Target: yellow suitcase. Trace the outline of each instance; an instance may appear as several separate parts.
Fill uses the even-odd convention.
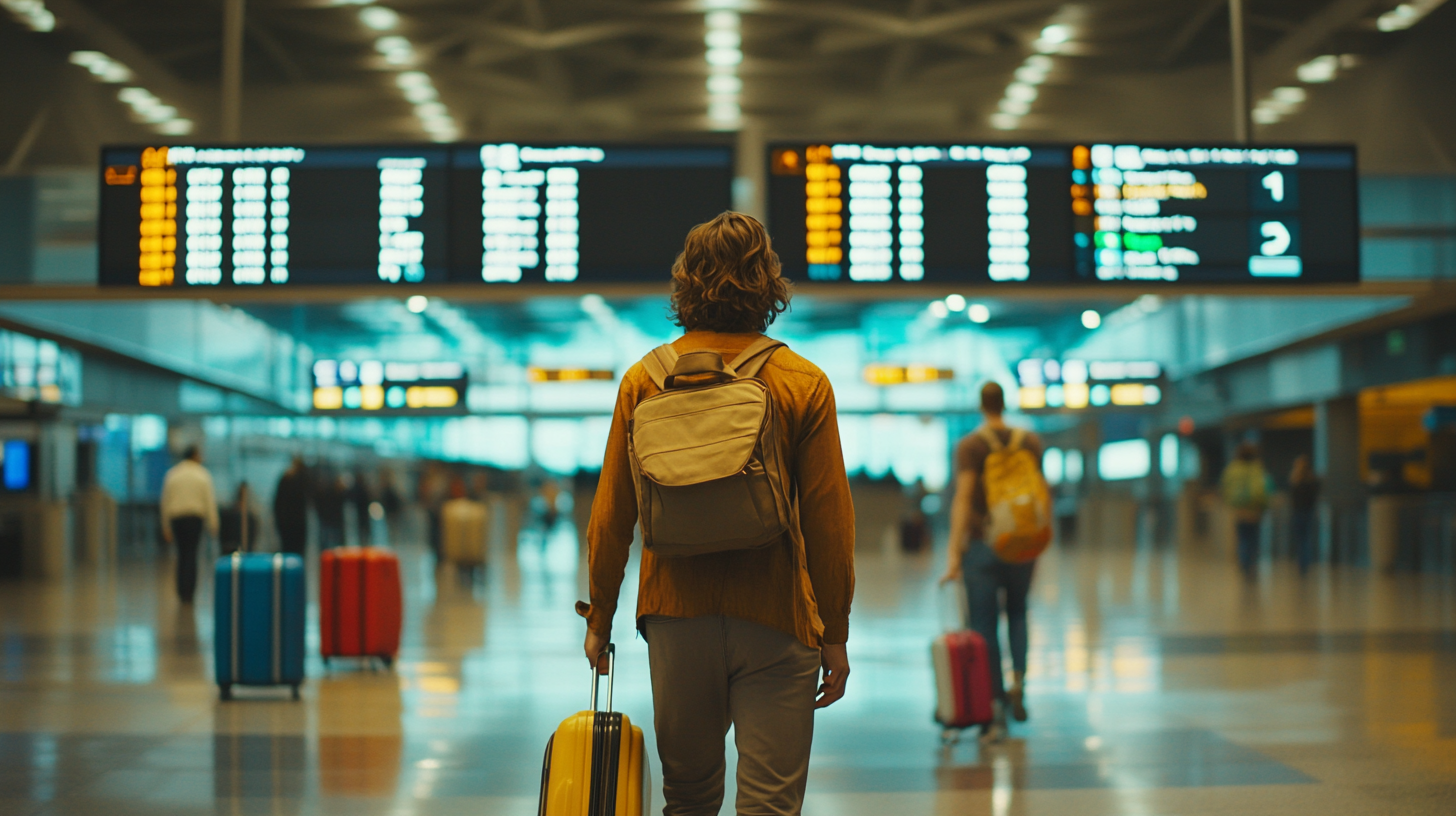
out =
[[[591,709],[577,713],[563,721],[548,742],[545,753],[538,816],[647,816],[651,806],[650,769],[645,755],[642,731],[626,715],[611,711],[615,648],[609,644],[605,653],[608,660],[608,687],[606,711],[597,710],[599,673],[592,669]]]

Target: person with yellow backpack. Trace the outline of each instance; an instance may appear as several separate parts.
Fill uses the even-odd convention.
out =
[[[1008,426],[1004,421],[1005,395],[999,383],[987,382],[981,389],[982,426],[959,441],[955,454],[956,482],[951,514],[948,566],[941,584],[964,580],[968,602],[969,628],[984,638],[993,694],[993,723],[984,733],[990,740],[1005,736],[1007,713],[1019,723],[1028,720],[1024,690],[1028,646],[1027,601],[1036,559],[1051,542],[1051,497],[1041,469],[1043,443],[1034,432]],[[1006,616],[1014,679],[1009,688],[1005,685],[999,633],[1002,611]]]

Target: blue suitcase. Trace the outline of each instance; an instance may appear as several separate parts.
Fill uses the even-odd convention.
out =
[[[304,671],[305,587],[302,557],[294,554],[234,553],[218,559],[215,572],[215,672],[222,700],[231,699],[232,685],[290,685],[294,699],[298,698]]]

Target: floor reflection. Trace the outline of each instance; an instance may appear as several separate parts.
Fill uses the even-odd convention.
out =
[[[1111,544],[1056,548],[1040,562],[1033,592],[1028,689],[1032,719],[1004,743],[942,745],[931,712],[930,637],[958,617],[954,598],[934,585],[941,554],[906,555],[876,542],[859,553],[860,589],[852,626],[850,695],[818,718],[807,814],[912,813],[1035,813],[1291,812],[1416,813],[1456,776],[1456,597],[1449,579],[1328,569],[1304,580],[1283,564],[1273,565],[1252,585],[1241,580],[1225,552]],[[514,543],[498,528],[488,568],[474,575],[436,568],[422,545],[401,544],[406,597],[404,644],[394,672],[360,661],[311,659],[302,703],[262,689],[221,705],[210,680],[212,625],[206,585],[194,610],[172,602],[168,564],[125,561],[114,571],[89,570],[52,584],[6,584],[0,605],[0,813],[534,814],[543,742],[560,719],[587,704],[589,675],[579,653],[582,628],[571,604],[585,592],[582,562],[571,523],[544,530],[527,522]],[[652,730],[645,645],[633,635],[629,602],[620,616],[618,707]],[[635,594],[634,562],[623,595]]]

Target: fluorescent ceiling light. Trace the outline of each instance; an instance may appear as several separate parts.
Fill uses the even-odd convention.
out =
[[[1084,311],[1081,316],[1081,322],[1084,328],[1091,330],[1099,327],[1102,322],[1102,317],[1097,311],[1088,309]]]
[[[1004,113],[1016,116],[1023,116],[1030,112],[1030,106],[1028,102],[1021,100],[1009,98],[1003,98],[999,104],[1000,111]]]
[[[736,121],[741,117],[741,108],[737,102],[715,102],[709,105],[708,114],[711,119],[721,122]]]
[[[720,67],[738,66],[742,61],[743,57],[742,51],[736,48],[712,48],[707,51],[706,58],[709,65]]]
[[[54,14],[48,10],[43,0],[0,0],[0,7],[4,7],[20,22],[34,31],[45,33],[53,31],[56,26],[56,19]]]
[[[966,299],[961,294],[950,294],[944,300],[946,305],[952,312],[959,312],[966,308]]]
[[[1377,18],[1376,25],[1377,29],[1383,32],[1391,32],[1407,29],[1413,26],[1443,4],[1446,0],[1413,0],[1410,2],[1401,4]]]
[[[1045,81],[1047,74],[1045,70],[1034,66],[1024,65],[1017,69],[1014,75],[1016,79],[1020,82],[1032,85],[1038,85]]]
[[[705,34],[705,44],[711,48],[729,48],[736,49],[740,47],[742,40],[741,35],[735,30],[726,30],[710,29]]]
[[[717,74],[707,77],[707,90],[714,94],[736,94],[741,92],[743,85],[742,80],[735,75],[721,74]]]
[[[1273,89],[1272,95],[1274,99],[1285,104],[1296,105],[1303,103],[1307,98],[1307,92],[1302,88],[1295,86],[1284,86]]]
[[[730,11],[714,11],[705,15],[705,23],[709,29],[738,29],[740,26],[740,18],[737,13]]]
[[[428,74],[420,71],[407,71],[399,73],[396,77],[396,83],[400,88],[423,87],[428,87],[432,86],[432,82]]]
[[[1037,88],[1030,84],[1017,82],[1019,83],[1013,83],[1006,88],[1005,94],[1007,98],[1024,102],[1029,103],[1035,100],[1038,96],[1038,92]]]
[[[76,51],[71,53],[69,59],[71,63],[85,68],[100,81],[108,83],[123,83],[131,80],[133,76],[132,72],[124,65],[99,51]]]
[[[193,131],[194,124],[190,119],[173,119],[162,123],[157,126],[157,130],[163,134],[172,135],[188,135]]]
[[[1072,30],[1070,26],[1062,24],[1047,25],[1042,31],[1040,39],[1045,42],[1053,44],[1061,44],[1070,40],[1072,35]]]
[[[1296,70],[1297,77],[1301,82],[1310,83],[1320,83],[1332,81],[1337,75],[1340,65],[1339,57],[1332,55],[1324,55],[1315,58],[1299,66]]]
[[[395,28],[399,21],[399,15],[391,9],[384,7],[371,5],[361,9],[358,16],[361,23],[371,29],[379,31],[389,30]]]
[[[990,317],[990,310],[986,305],[978,303],[973,303],[967,309],[968,318],[973,322],[979,324],[983,324],[989,321]]]
[[[999,130],[1014,130],[1019,127],[1020,117],[1009,113],[1001,112],[990,115],[989,120],[992,126]]]

